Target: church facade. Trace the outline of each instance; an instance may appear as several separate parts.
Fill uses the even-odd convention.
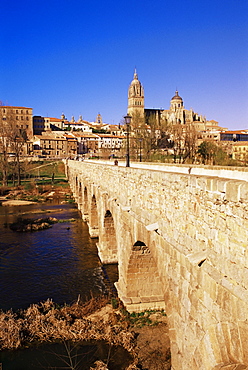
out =
[[[138,115],[145,118],[145,123],[149,124],[149,119],[151,116],[155,117],[158,124],[162,119],[167,121],[170,124],[180,124],[184,125],[189,124],[193,124],[196,131],[204,131],[210,129],[209,122],[206,118],[190,109],[190,110],[185,109],[183,99],[179,95],[178,91],[175,92],[175,94],[170,101],[170,105],[169,109],[153,109],[145,108],[144,88],[140,81],[139,81],[137,72],[135,69],[133,80],[129,86],[128,93],[128,107],[127,111],[130,116]]]

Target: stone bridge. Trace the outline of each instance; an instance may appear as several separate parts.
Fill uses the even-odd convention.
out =
[[[132,164],[130,168],[103,163],[81,162],[70,160],[66,164],[68,178],[83,219],[87,221],[91,237],[98,237],[98,251],[102,263],[118,263],[119,279],[116,285],[119,297],[129,311],[142,311],[146,309],[165,309],[168,319],[172,361],[172,370],[248,369],[248,248],[247,244],[248,228],[248,172],[240,169],[204,169],[194,166],[144,165],[139,167]]]

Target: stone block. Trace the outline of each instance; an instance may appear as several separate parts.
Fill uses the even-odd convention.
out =
[[[222,330],[221,324],[219,322],[215,327],[216,336],[221,356],[220,362],[227,363],[229,362],[229,359],[225,344],[225,339]]]
[[[217,191],[221,193],[225,193],[226,191],[226,187],[228,181],[229,183],[229,180],[223,179],[219,179],[218,177],[217,182]]]
[[[248,291],[242,287],[240,286],[233,286],[233,292],[235,296],[239,298],[244,305],[247,305],[247,311],[248,309]]]
[[[248,329],[248,325],[247,321],[240,322],[240,320],[238,323],[239,335],[241,343],[242,351],[242,362],[248,364],[248,342],[247,337]]]
[[[217,189],[217,178],[215,177],[207,177],[206,184],[206,190],[208,191],[215,192]]]
[[[236,360],[238,362],[242,362],[242,350],[240,340],[238,327],[236,323],[231,323],[229,326],[230,333],[231,347],[231,352],[232,358]]]
[[[248,183],[246,182],[242,182],[240,186],[240,199],[242,202],[246,202],[247,204],[248,200]]]
[[[242,182],[238,181],[228,181],[226,185],[226,197],[225,197],[227,201],[235,202],[239,202],[240,198],[240,189]]]
[[[138,295],[138,290],[128,290],[131,288],[132,289],[133,288],[131,285],[127,291],[127,298],[138,297],[139,293]]]
[[[220,343],[219,343],[216,331],[215,326],[210,326],[208,331],[209,337],[211,343],[211,347],[212,347],[215,360],[215,363],[219,363],[223,361],[222,354],[221,355]]]
[[[131,302],[129,301],[129,303],[136,304],[142,303],[141,302],[141,298],[139,297],[132,297],[131,300],[130,298]]]

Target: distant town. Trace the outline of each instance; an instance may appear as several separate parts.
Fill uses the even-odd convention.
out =
[[[169,109],[154,109],[145,108],[144,97],[144,89],[135,70],[134,75],[128,90],[128,103],[127,112],[131,117],[130,128],[126,125],[124,119],[117,125],[104,123],[101,113],[97,114],[94,122],[90,122],[81,117],[67,119],[64,113],[59,117],[53,117],[33,116],[33,108],[20,106],[7,106],[0,103],[0,151],[3,156],[13,157],[20,156],[39,158],[73,158],[71,159],[125,157],[127,131],[130,136],[130,151],[132,159],[137,161],[162,160],[173,161],[179,163],[193,163],[216,164],[221,160],[225,162],[236,161],[247,164],[248,158],[248,130],[242,130],[230,131],[226,128],[220,126],[216,120],[209,120],[190,109],[185,109],[183,100],[177,90],[170,101]]]

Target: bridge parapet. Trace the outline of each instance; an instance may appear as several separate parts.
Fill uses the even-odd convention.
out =
[[[89,223],[91,228],[97,217],[99,244],[99,254],[103,262],[118,262],[119,278],[117,285],[119,296],[130,311],[138,311],[149,308],[166,308],[170,330],[173,369],[202,369],[206,370],[232,364],[242,364],[244,369],[248,364],[248,346],[247,342],[248,316],[248,182],[241,179],[244,175],[233,179],[215,176],[202,176],[184,169],[186,173],[151,170],[147,168],[132,168],[83,162],[68,161],[68,174],[76,199],[80,201],[82,215],[88,203]],[[90,215],[90,208],[95,197],[95,216]],[[107,229],[112,234],[111,239],[106,235]]]

